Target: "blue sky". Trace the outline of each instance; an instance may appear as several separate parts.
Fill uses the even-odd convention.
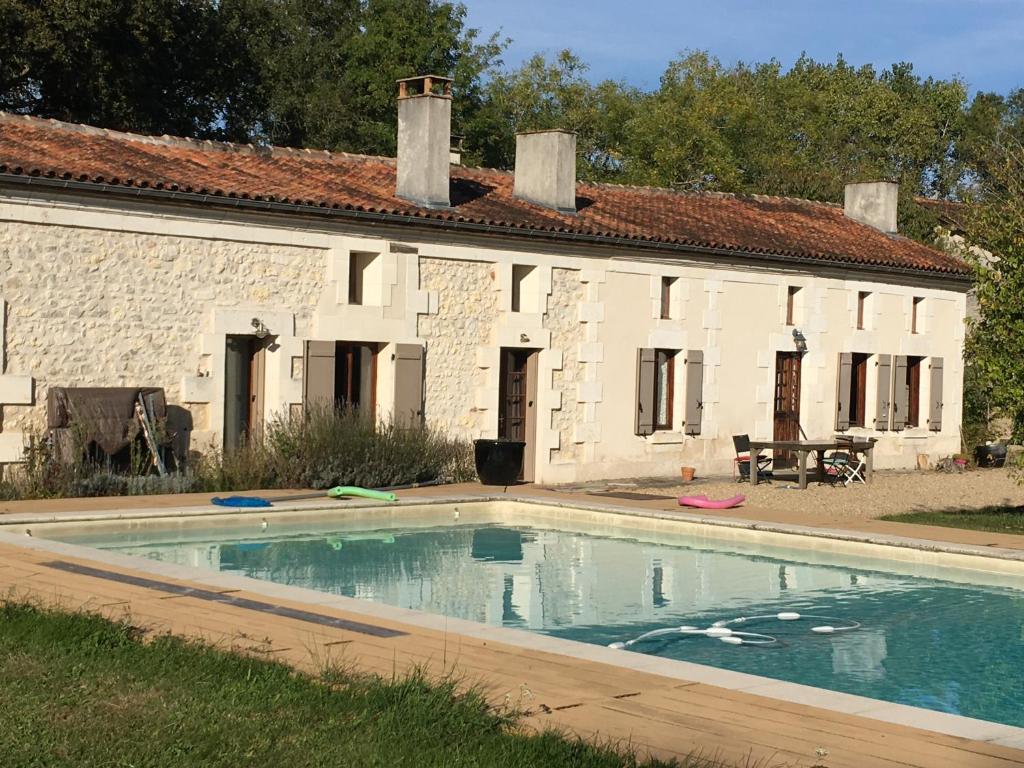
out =
[[[872,63],[882,69],[897,61],[911,61],[919,74],[945,78],[961,76],[973,91],[992,90],[1003,93],[1024,85],[1024,0],[745,0],[649,0],[594,0],[585,3],[578,0],[463,0],[469,9],[469,24],[489,33],[498,29],[514,40],[504,59],[511,66],[535,52],[553,52],[569,47],[591,65],[591,79],[612,78],[647,88],[655,88],[667,62],[685,49],[706,49],[726,63],[777,59],[788,66],[804,51],[817,60],[833,60],[839,52],[852,64]]]

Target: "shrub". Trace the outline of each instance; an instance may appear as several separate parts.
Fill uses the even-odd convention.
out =
[[[337,485],[354,485],[375,488],[432,481],[461,482],[474,478],[471,443],[452,438],[435,428],[425,426],[405,427],[384,421],[376,423],[354,410],[315,406],[301,418],[275,417],[261,434],[230,451],[213,451],[199,456],[190,466],[162,478],[152,474],[147,460],[132,460],[127,470],[117,471],[109,463],[90,458],[85,451],[75,452],[78,459],[59,459],[48,441],[32,436],[26,449],[26,461],[0,483],[0,500],[14,499],[236,491],[269,488],[327,488]]]

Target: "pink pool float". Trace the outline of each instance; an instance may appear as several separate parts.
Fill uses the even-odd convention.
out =
[[[678,499],[679,506],[683,506],[707,509],[726,509],[736,507],[740,505],[744,502],[746,497],[741,494],[725,499],[717,500],[713,500],[704,495],[683,496]]]

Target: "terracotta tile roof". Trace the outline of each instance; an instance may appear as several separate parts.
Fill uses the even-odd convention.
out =
[[[0,113],[0,176],[26,176],[103,186],[104,190],[152,189],[222,198],[277,203],[417,219],[423,224],[470,224],[559,238],[593,238],[644,245],[698,249],[893,269],[964,275],[969,272],[961,260],[903,237],[888,235],[846,218],[838,206],[782,197],[688,194],[662,189],[581,183],[577,187],[578,213],[570,216],[513,198],[513,174],[500,171],[452,166],[451,209],[425,209],[396,197],[394,159],[315,151],[261,148],[163,137],[148,137]]]

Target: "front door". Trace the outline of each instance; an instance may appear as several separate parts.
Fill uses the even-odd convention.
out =
[[[225,357],[224,450],[237,449],[249,438],[258,434],[263,424],[265,368],[265,342],[252,336],[227,336],[226,342]]]
[[[523,469],[519,479],[527,481],[533,481],[535,460],[537,354],[535,350],[515,349],[502,349],[499,388],[498,438],[525,442]]]
[[[800,437],[800,397],[801,355],[797,352],[776,352],[774,403],[774,422],[773,439],[777,441],[798,441]],[[794,458],[794,453],[786,451],[774,451],[775,464],[791,464]]]

